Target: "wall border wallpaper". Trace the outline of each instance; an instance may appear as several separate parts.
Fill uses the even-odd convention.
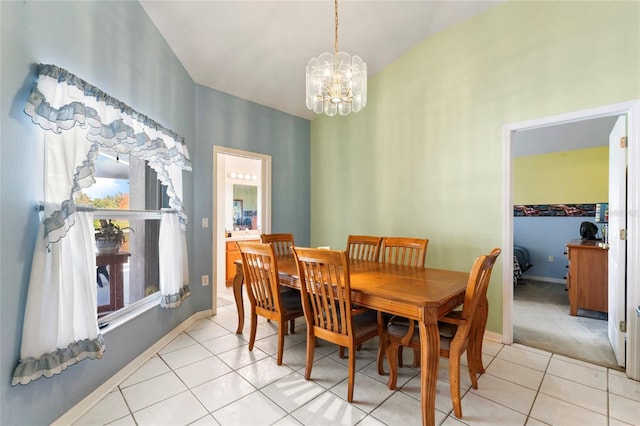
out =
[[[596,217],[596,203],[591,204],[546,204],[524,205],[514,205],[513,213],[514,217],[521,216],[537,216],[560,217]]]

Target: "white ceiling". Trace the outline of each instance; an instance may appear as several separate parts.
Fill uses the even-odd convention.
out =
[[[334,0],[257,1],[177,0],[170,1],[140,0],[141,4],[187,71],[196,83],[303,118],[311,119],[316,115],[307,109],[305,103],[305,69],[309,60],[325,52],[333,52],[334,40]],[[362,57],[367,64],[369,79],[424,39],[500,4],[506,0],[401,0],[389,1],[367,0],[339,0],[339,50]]]
[[[164,0],[138,0],[192,78],[197,83],[281,111],[307,119],[315,117],[305,106],[305,70],[308,60],[326,51],[333,52],[334,38],[334,0],[249,1],[239,0]],[[339,50],[358,55],[367,63],[369,79],[426,38],[499,5],[507,0],[393,0],[339,0]],[[605,145],[615,119],[610,117],[518,132],[514,137],[513,154],[519,156]]]
[[[527,156],[578,149],[584,149],[608,145],[610,133],[617,120],[617,116],[608,116],[543,127],[516,132],[512,137],[512,149],[514,157]]]

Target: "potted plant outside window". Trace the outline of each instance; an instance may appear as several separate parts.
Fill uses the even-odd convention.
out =
[[[118,252],[124,240],[124,229],[133,229],[129,227],[124,227],[122,228],[110,220],[100,219],[100,228],[96,229],[95,238],[98,251],[101,254],[113,254]]]

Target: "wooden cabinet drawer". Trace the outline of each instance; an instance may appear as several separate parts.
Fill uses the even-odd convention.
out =
[[[226,286],[231,286],[234,278],[236,269],[235,262],[241,259],[240,251],[236,240],[231,240],[226,242],[225,246],[226,248],[226,275],[225,273]],[[245,241],[259,241],[259,238],[254,240],[242,240]]]

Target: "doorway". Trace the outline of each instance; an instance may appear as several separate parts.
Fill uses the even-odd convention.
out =
[[[540,128],[595,118],[610,116],[627,115],[628,119],[628,134],[630,138],[638,134],[640,106],[638,101],[619,104],[518,123],[511,124],[504,127],[503,136],[504,168],[505,172],[504,237],[503,244],[506,259],[513,259],[513,141],[515,133]],[[618,305],[625,306],[625,296],[627,301],[626,307],[623,311],[624,320],[627,327],[627,343],[625,352],[628,376],[637,379],[640,375],[640,354],[635,348],[638,344],[637,340],[638,321],[628,315],[629,303],[635,304],[640,298],[640,280],[630,272],[635,268],[630,261],[625,268],[628,278],[626,292],[624,288],[616,297],[620,301]],[[503,285],[503,343],[509,344],[513,343],[513,270],[511,262],[505,262],[502,279]],[[629,161],[629,206],[636,205],[640,197],[637,182],[633,181],[633,177],[638,175],[637,162],[639,156],[637,148],[628,151]],[[627,241],[629,258],[637,255],[640,245],[636,239],[632,241]],[[629,214],[627,228],[636,230],[640,222],[637,214]]]
[[[213,162],[213,205],[212,262],[214,266],[212,297],[212,306],[215,314],[218,305],[217,296],[218,290],[225,287],[226,277],[226,240],[229,235],[252,233],[270,233],[271,225],[271,156],[263,154],[214,145]]]
[[[523,276],[514,283],[513,342],[612,368],[619,368],[608,338],[607,309],[607,250],[589,250],[599,261],[589,265],[591,272],[599,271],[599,278],[593,278],[593,292],[597,290],[600,303],[589,305],[590,310],[580,309],[577,315],[570,315],[569,294],[567,284],[568,261],[566,243],[580,239],[579,229],[582,222],[594,223],[595,204],[608,202],[609,136],[619,116],[606,116],[517,131],[512,136],[514,214],[513,221],[514,252],[523,270]],[[598,238],[604,225],[598,222]]]

